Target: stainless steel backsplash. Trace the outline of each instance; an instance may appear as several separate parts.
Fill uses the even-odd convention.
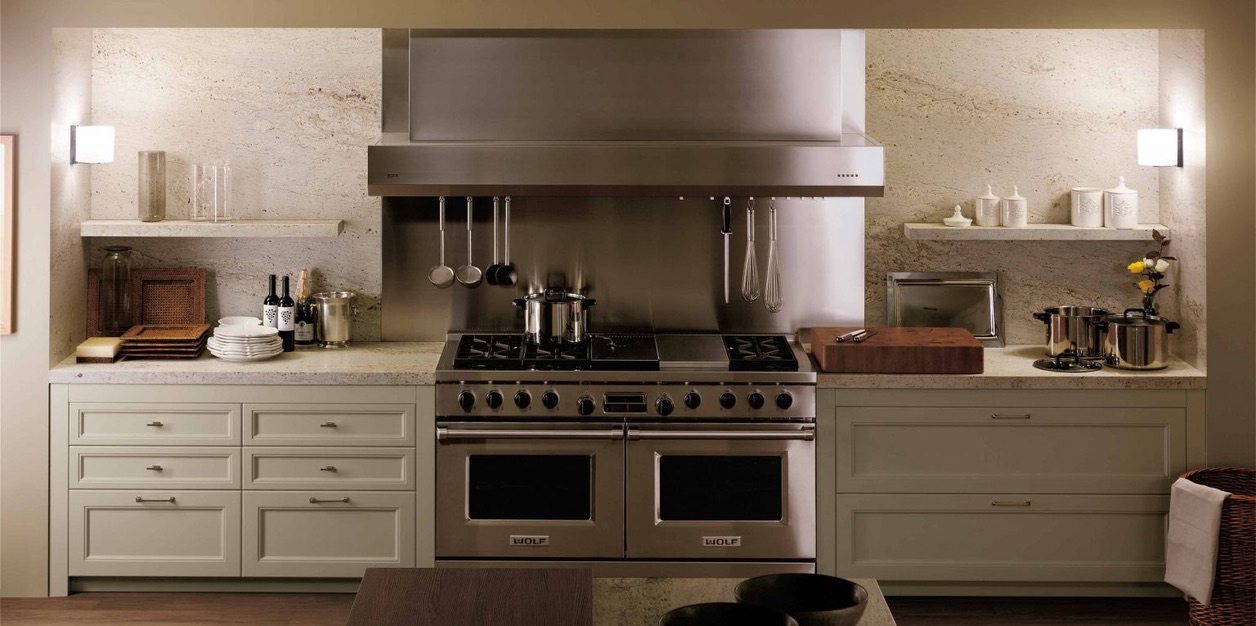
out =
[[[439,262],[438,199],[389,197],[383,199],[383,256],[382,339],[388,341],[440,341],[449,331],[522,331],[522,313],[511,301],[547,286],[564,286],[598,300],[590,312],[590,326],[595,332],[635,330],[753,332],[794,332],[808,326],[864,323],[864,218],[862,198],[778,199],[778,242],[784,307],[776,315],[766,311],[762,299],[748,304],[740,295],[746,240],[746,198],[734,198],[729,265],[729,303],[723,301],[723,244],[720,199],[594,198],[512,198],[511,259],[519,272],[519,284],[513,288],[494,286],[435,288],[427,279],[429,269]],[[455,268],[467,262],[466,201],[463,197],[446,199],[446,264]],[[474,200],[473,262],[483,270],[492,263],[492,198],[478,197]],[[765,284],[769,242],[769,199],[756,199],[756,251],[761,284]]]

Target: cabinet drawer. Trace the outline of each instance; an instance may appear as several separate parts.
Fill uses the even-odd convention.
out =
[[[245,491],[243,495],[243,575],[262,577],[361,577],[367,567],[413,567],[415,560],[415,495],[411,493],[367,493],[347,491],[293,492]]]
[[[414,405],[396,404],[244,404],[244,410],[248,424],[244,445],[353,446],[414,446]]]
[[[902,581],[1046,581],[1069,582],[1161,582],[1164,574],[1164,549],[1168,504],[1168,496],[1122,496],[1006,494],[991,496],[951,495],[837,495],[837,570],[845,576]]]
[[[69,575],[77,576],[240,576],[240,492],[194,491],[96,491],[78,490],[69,492]]]
[[[240,404],[173,403],[165,404],[149,403],[70,403],[69,444],[74,445],[240,445]]]
[[[245,489],[314,489],[415,490],[414,450],[395,448],[343,448],[254,447],[245,449]]]
[[[1004,492],[1165,494],[1173,480],[1185,470],[1185,410],[1180,408],[1136,408],[842,407],[837,410],[836,448],[837,488],[838,493],[997,493]]]
[[[240,448],[206,447],[132,447],[74,446],[70,449],[70,489],[240,489]]]

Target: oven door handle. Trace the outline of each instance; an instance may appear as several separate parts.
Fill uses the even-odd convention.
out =
[[[787,440],[813,441],[815,437],[814,426],[805,426],[799,430],[652,430],[630,429],[628,433],[628,440]]]
[[[482,429],[451,429],[444,427],[437,427],[437,441],[464,440],[510,439],[567,440],[622,440],[625,432],[621,429],[593,430],[504,430]]]

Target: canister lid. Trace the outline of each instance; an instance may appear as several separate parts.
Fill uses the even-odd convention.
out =
[[[1013,186],[1013,194],[1004,198],[1006,200],[1025,200],[1025,198],[1019,195],[1018,186]]]
[[[1126,186],[1125,179],[1122,175],[1119,178],[1119,183],[1117,187],[1106,190],[1108,193],[1119,194],[1126,194],[1137,193],[1137,191]]]
[[[978,197],[978,199],[989,200],[997,200],[1000,198],[992,193],[992,185],[987,185],[986,193]]]

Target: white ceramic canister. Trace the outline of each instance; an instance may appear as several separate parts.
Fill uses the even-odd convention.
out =
[[[1005,227],[1027,227],[1027,199],[1019,195],[1018,187],[1014,185],[1013,194],[1002,199],[1002,225]]]
[[[1073,187],[1071,191],[1071,225],[1078,227],[1096,228],[1104,226],[1104,216],[1102,208],[1103,192],[1100,188],[1086,187]]]
[[[1124,177],[1121,176],[1117,187],[1105,190],[1104,197],[1106,226],[1118,229],[1132,229],[1136,227],[1138,222],[1138,192],[1126,186]]]
[[[984,195],[976,197],[975,222],[976,226],[999,226],[1001,222],[1001,199],[997,196],[993,194],[991,186],[987,184],[987,189]]]

